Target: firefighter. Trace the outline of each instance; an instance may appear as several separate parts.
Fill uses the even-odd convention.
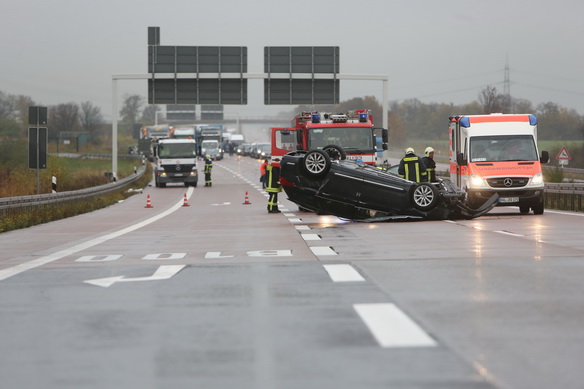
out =
[[[266,167],[266,188],[265,188],[269,195],[268,205],[267,207],[268,213],[278,213],[282,212],[278,208],[278,192],[281,192],[280,181],[280,167],[269,164]]]
[[[412,147],[408,147],[405,151],[405,155],[400,162],[398,170],[398,175],[401,177],[411,181],[419,182],[423,182],[427,181],[426,167],[419,157],[415,153],[414,149]]]
[[[434,160],[434,154],[435,150],[430,146],[425,149],[425,156],[421,159],[426,168],[428,182],[438,182],[436,175],[436,163]]]
[[[205,187],[210,187],[212,186],[212,182],[211,175],[213,164],[212,166],[212,161],[210,155],[206,155],[205,158],[205,166],[204,170],[205,178]]]

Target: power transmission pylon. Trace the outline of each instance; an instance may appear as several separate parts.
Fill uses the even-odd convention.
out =
[[[504,75],[504,89],[503,93],[505,97],[505,107],[507,111],[507,113],[513,113],[512,108],[512,103],[510,91],[509,58],[508,54],[507,53]]]

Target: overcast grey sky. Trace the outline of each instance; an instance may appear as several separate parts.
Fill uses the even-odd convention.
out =
[[[0,90],[10,94],[30,96],[40,105],[90,101],[101,107],[105,117],[111,120],[112,100],[112,74],[147,73],[147,26],[161,27],[161,45],[220,46],[248,46],[248,72],[263,73],[263,46],[340,46],[340,73],[389,75],[391,101],[417,98],[424,102],[466,103],[477,99],[478,91],[489,84],[503,91],[505,60],[509,56],[512,97],[529,99],[535,104],[551,101],[584,114],[584,3],[580,0],[356,0],[221,0],[217,1],[183,0],[148,1],[136,0],[1,0],[0,20]],[[248,106],[226,106],[226,111],[255,116],[275,108],[263,106],[263,83],[259,80],[249,80]],[[375,94],[381,101],[381,82],[342,81],[341,100]],[[147,98],[146,81],[119,81],[120,102],[124,94],[139,94]],[[288,110],[288,106],[278,106],[276,110]]]

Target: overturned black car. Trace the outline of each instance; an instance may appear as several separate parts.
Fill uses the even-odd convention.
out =
[[[280,182],[290,201],[296,203],[299,207],[320,214],[331,214],[339,217],[353,220],[372,221],[411,219],[470,219],[486,214],[497,204],[497,194],[490,198],[478,209],[470,209],[464,203],[465,194],[450,181],[445,179],[437,183],[418,183],[406,180],[384,170],[359,162],[347,159],[343,149],[335,144],[308,151],[297,151],[286,154],[281,161],[281,171]]]

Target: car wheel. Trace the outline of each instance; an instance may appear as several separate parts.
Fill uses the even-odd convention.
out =
[[[342,147],[335,145],[330,144],[332,145],[323,146],[322,150],[326,152],[329,156],[331,160],[345,160],[346,158],[346,153]]]
[[[316,149],[308,152],[303,159],[302,164],[304,172],[308,177],[317,178],[324,176],[330,170],[331,162],[330,158],[328,154],[322,150]]]
[[[544,206],[543,204],[541,205],[537,205],[539,206],[532,207],[534,214],[538,215],[542,215],[544,212]]]
[[[519,209],[521,214],[525,214],[529,213],[530,208],[528,207],[530,206],[520,206]]]
[[[438,191],[432,184],[426,183],[419,183],[411,192],[411,200],[414,207],[420,211],[427,212],[435,208],[438,202]]]

